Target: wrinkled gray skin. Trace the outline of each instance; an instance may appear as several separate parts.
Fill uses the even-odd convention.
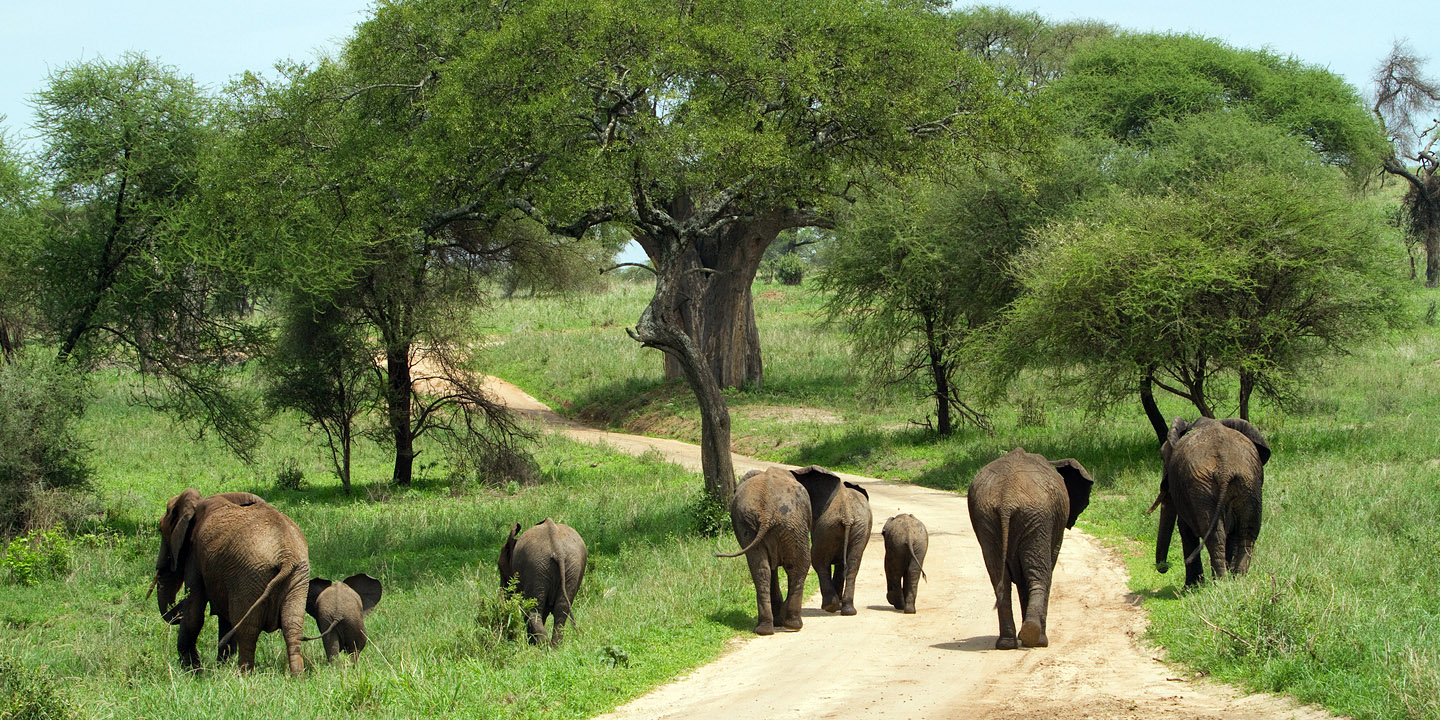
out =
[[[1228,573],[1243,574],[1248,570],[1261,526],[1263,468],[1270,455],[1270,448],[1256,427],[1245,420],[1234,418],[1219,420],[1203,417],[1192,423],[1176,417],[1161,451],[1163,463],[1161,488],[1156,503],[1162,509],[1156,543],[1156,569],[1163,574],[1169,570],[1168,554],[1172,536],[1178,521],[1186,570],[1185,586],[1193,586],[1205,581],[1199,549],[1202,542],[1210,554],[1212,572],[1217,579]]]
[[[842,481],[837,475],[822,467],[813,465],[791,472],[808,493],[812,514],[811,545],[811,562],[817,574],[822,595],[822,610],[849,616],[857,614],[854,604],[855,580],[871,533],[872,519],[867,492],[859,485]]]
[[[308,550],[303,534],[290,519],[252,493],[226,493],[203,498],[193,487],[171,499],[159,524],[161,544],[156,564],[155,586],[162,619],[179,626],[177,645],[180,661],[188,670],[200,667],[196,642],[203,625],[207,605],[219,621],[218,661],[238,652],[240,670],[252,669],[259,632],[282,630],[286,642],[289,672],[296,675],[304,671],[300,648],[309,575]],[[176,599],[183,585],[189,594],[177,604]]]
[[[810,534],[812,518],[809,494],[788,470],[771,468],[764,471],[753,470],[742,478],[730,507],[733,531],[743,550],[730,554],[717,554],[717,558],[746,555],[757,597],[758,618],[754,633],[761,635],[774,635],[777,619],[785,630],[798,631],[804,626],[800,614],[805,579],[810,567]],[[779,583],[779,571],[783,567],[785,571],[788,591],[782,595]]]
[[[1010,594],[1012,583],[1021,601],[1023,622],[1017,639],[1028,647],[1047,647],[1046,621],[1052,576],[1066,528],[1072,527],[1078,516],[1088,504],[1092,479],[1080,463],[1073,459],[1053,461],[1017,448],[980,469],[968,492],[969,513],[995,593],[999,627],[996,649],[1014,649],[1018,646]]]
[[[588,551],[580,535],[572,527],[547,519],[520,534],[521,524],[515,523],[497,559],[502,588],[508,588],[512,578],[517,578],[517,589],[521,596],[535,600],[535,607],[527,616],[528,638],[530,643],[539,644],[545,640],[547,620],[553,615],[554,621],[549,643],[553,647],[559,647],[563,639],[563,627],[567,620],[572,622],[573,602],[581,586],[588,558]]]
[[[362,651],[369,642],[364,620],[379,602],[383,593],[383,587],[377,579],[362,573],[338,582],[320,578],[310,578],[306,611],[314,618],[320,631],[328,660],[332,660],[342,651],[355,655]]]
[[[928,549],[928,533],[925,525],[911,514],[901,514],[888,519],[882,529],[885,552],[884,562],[887,584],[887,603],[909,615],[916,612],[915,605],[919,582],[923,575],[923,562]]]

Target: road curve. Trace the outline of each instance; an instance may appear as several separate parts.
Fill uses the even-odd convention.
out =
[[[607,720],[740,720],[750,718],[1014,718],[1219,719],[1334,718],[1324,711],[1270,695],[1246,695],[1214,683],[1181,679],[1182,672],[1155,659],[1156,651],[1137,645],[1146,618],[1128,589],[1126,571],[1117,556],[1080,530],[1068,530],[1055,574],[1048,623],[1049,648],[1000,651],[993,649],[998,626],[992,592],[962,495],[842,473],[868,490],[875,521],[856,586],[857,616],[845,617],[820,612],[818,595],[805,603],[803,631],[736,640],[722,657],[601,717]],[[929,580],[920,586],[916,615],[899,614],[886,604],[881,528],[886,519],[901,512],[910,512],[927,524],[931,540],[925,568]],[[511,384],[491,378],[486,387],[512,410],[572,438],[638,455],[652,449],[693,470],[700,470],[700,448],[685,442],[605,432],[565,419]],[[778,465],[735,454],[735,472]]]

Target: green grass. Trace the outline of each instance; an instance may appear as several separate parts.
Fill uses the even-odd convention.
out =
[[[842,333],[821,323],[823,298],[811,288],[756,284],[756,309],[765,363],[764,387],[728,393],[736,450],[766,459],[834,468],[963,492],[980,466],[1017,445],[1053,457],[1078,457],[1097,479],[1096,497],[1080,523],[1121,550],[1151,618],[1150,638],[1167,649],[1172,660],[1250,689],[1284,692],[1358,718],[1440,718],[1440,437],[1440,331],[1421,322],[1330,362],[1304,383],[1289,411],[1261,404],[1251,416],[1275,449],[1266,471],[1265,522],[1250,576],[1182,593],[1183,572],[1159,575],[1152,568],[1155,517],[1145,515],[1159,484],[1159,458],[1153,434],[1136,401],[1099,417],[1028,377],[1005,405],[989,409],[996,429],[992,436],[969,427],[944,440],[923,426],[932,409],[912,388],[878,388],[854,371]],[[497,327],[518,329],[487,351],[490,368],[565,413],[620,428],[694,441],[699,433],[698,410],[686,387],[662,382],[660,353],[640,348],[618,327],[636,320],[648,295],[626,286],[598,298],[526,299],[497,304],[488,311]],[[1418,320],[1440,293],[1416,289],[1411,310]],[[1022,427],[1017,408],[1022,397],[1046,423]],[[1187,403],[1161,398],[1166,417],[1196,415]],[[1178,542],[1170,560],[1180,565]]]
[[[718,540],[693,534],[686,506],[699,495],[699,476],[651,458],[637,459],[551,437],[543,439],[535,451],[545,480],[537,485],[499,489],[453,484],[441,463],[428,464],[412,490],[388,488],[389,467],[382,451],[366,446],[356,458],[356,495],[341,495],[314,438],[298,431],[294,420],[277,420],[254,468],[233,461],[213,440],[197,440],[153,413],[125,402],[131,388],[124,377],[103,378],[82,433],[92,447],[103,515],[84,523],[97,534],[82,536],[70,574],[28,588],[0,580],[0,654],[52,680],[68,701],[90,717],[585,717],[607,710],[718,654],[725,641],[753,625],[753,594],[743,560],[725,561],[711,557]],[[283,642],[277,633],[263,634],[252,675],[238,676],[233,662],[215,668],[215,621],[210,618],[199,648],[208,671],[192,677],[182,672],[176,659],[175,630],[161,621],[154,600],[145,598],[158,546],[155,525],[167,499],[189,485],[209,493],[243,489],[260,493],[297,522],[307,536],[313,574],[331,579],[366,571],[385,582],[385,597],[367,623],[373,642],[355,663],[326,663],[319,642],[305,643],[306,677],[292,680],[284,675]],[[576,604],[578,627],[567,632],[565,646],[555,651],[504,640],[476,622],[482,604],[493,602],[498,586],[495,558],[512,522],[530,525],[548,516],[576,527],[588,544],[591,561]],[[311,488],[303,492],[275,489],[274,470],[286,458],[299,459]]]

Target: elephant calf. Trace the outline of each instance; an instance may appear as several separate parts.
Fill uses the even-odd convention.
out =
[[[572,604],[580,588],[588,558],[587,548],[579,533],[570,527],[549,518],[520,534],[521,524],[515,523],[501,551],[498,560],[501,587],[508,590],[513,579],[520,595],[535,601],[535,607],[527,614],[528,641],[538,645],[545,636],[545,623],[552,614],[555,620],[549,643],[553,647],[560,646],[563,636],[563,624],[572,617]]]
[[[800,612],[805,579],[808,574],[811,558],[810,535],[812,519],[810,499],[805,489],[788,470],[772,468],[764,471],[754,470],[743,476],[729,508],[736,540],[744,547],[738,552],[716,557],[746,556],[756,592],[758,615],[755,634],[774,635],[777,619],[786,630],[799,631],[803,625]],[[789,592],[782,594],[779,582],[779,570],[784,567]]]
[[[1044,457],[1017,448],[983,467],[976,475],[968,492],[968,510],[996,596],[999,629],[996,649],[1016,649],[1017,639],[1010,594],[1012,584],[1017,588],[1022,602],[1023,622],[1017,638],[1028,647],[1047,647],[1046,620],[1052,575],[1066,528],[1072,527],[1088,502],[1093,479],[1076,459],[1049,461]]]
[[[338,582],[317,578],[310,578],[306,610],[315,620],[321,632],[327,658],[332,661],[342,650],[355,656],[369,643],[364,621],[380,600],[383,590],[381,582],[363,572]]]
[[[887,583],[887,603],[909,615],[916,612],[915,604],[919,581],[923,575],[923,562],[928,549],[928,533],[925,525],[911,514],[901,514],[888,519],[882,529],[885,551],[884,563]]]

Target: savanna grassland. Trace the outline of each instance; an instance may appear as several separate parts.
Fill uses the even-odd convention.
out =
[[[0,684],[0,717],[22,709],[7,706],[8,693],[22,691],[30,710],[68,706],[86,717],[585,717],[603,711],[717,655],[727,639],[750,627],[754,598],[743,562],[713,559],[716,539],[695,534],[689,505],[699,494],[699,477],[655,458],[638,459],[546,436],[534,448],[542,479],[534,485],[490,488],[453,475],[442,462],[421,455],[422,474],[413,487],[399,492],[389,485],[389,457],[367,442],[355,460],[356,494],[345,496],[319,453],[324,445],[288,416],[272,422],[255,466],[242,465],[213,440],[199,440],[161,415],[130,404],[132,381],[113,372],[96,377],[95,399],[80,428],[95,464],[93,506],[55,510],[80,524],[69,570],[28,587],[0,577],[0,659],[12,676]],[[320,642],[304,643],[307,677],[298,683],[284,673],[284,643],[277,632],[261,636],[254,673],[241,677],[231,663],[215,668],[216,621],[210,617],[199,643],[204,673],[188,678],[175,653],[175,629],[161,622],[154,598],[145,598],[158,546],[155,526],[168,498],[189,485],[208,493],[243,489],[260,494],[297,522],[308,540],[312,575],[334,579],[365,571],[385,582],[385,596],[367,623],[372,643],[354,662],[326,663]],[[505,630],[521,627],[513,604],[499,602],[496,557],[512,522],[528,526],[548,516],[576,527],[589,545],[589,567],[576,604],[578,624],[558,651],[505,639]],[[282,469],[305,473],[303,491],[277,486]],[[315,634],[314,620],[306,618],[306,633]]]
[[[1080,526],[1109,540],[1128,563],[1132,586],[1151,616],[1149,639],[1194,671],[1253,689],[1283,692],[1358,718],[1440,718],[1440,461],[1440,330],[1422,320],[1440,294],[1418,288],[1409,302],[1414,323],[1315,370],[1284,409],[1263,403],[1251,415],[1275,451],[1266,469],[1265,522],[1250,575],[1181,594],[1182,573],[1156,574],[1152,565],[1156,516],[1146,515],[1158,487],[1160,464],[1154,436],[1137,402],[1096,414],[1036,377],[1026,377],[991,411],[994,435],[968,427],[943,440],[928,427],[929,405],[909,387],[875,385],[857,373],[839,329],[823,324],[823,297],[811,288],[756,284],[755,303],[765,361],[764,388],[728,392],[735,451],[785,463],[810,464],[963,492],[978,468],[1016,445],[1053,457],[1076,457],[1094,473],[1098,491]],[[699,432],[699,412],[684,385],[663,383],[659,354],[641,348],[623,334],[648,297],[648,289],[622,284],[594,299],[529,298],[504,302],[487,314],[492,340],[486,366],[565,414],[610,427],[695,441]],[[1166,417],[1196,415],[1188,403],[1158,397]],[[1170,560],[1178,567],[1181,559],[1177,543]]]

